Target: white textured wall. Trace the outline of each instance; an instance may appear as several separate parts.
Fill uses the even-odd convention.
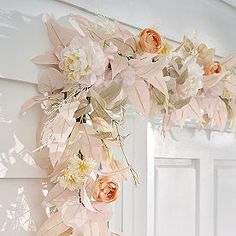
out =
[[[54,0],[0,0],[0,49],[1,53],[0,58],[0,76],[32,82],[37,82],[37,72],[36,67],[28,60],[35,55],[49,48],[48,40],[45,36],[45,28],[41,21],[41,17],[42,13],[46,13],[53,14],[57,17],[75,13],[82,14],[92,18],[92,16],[81,11],[73,6],[80,6],[94,12],[108,16],[138,27],[157,26],[163,35],[173,40],[180,41],[184,34],[193,35],[194,31],[198,32],[201,39],[212,47],[217,47],[217,55],[226,55],[236,51],[236,29],[235,25],[236,19],[236,8],[226,4],[220,0],[173,0],[169,1],[163,0],[121,0],[117,1],[113,0],[62,0],[58,1]],[[232,2],[236,0],[229,0]]]
[[[177,41],[181,40],[184,34],[190,35],[196,30],[199,34],[200,38],[213,47],[216,47],[218,55],[225,55],[234,51],[236,51],[236,29],[235,25],[236,19],[236,0],[225,0],[225,2],[220,0],[144,0],[121,0],[117,1],[111,0],[95,0],[91,1],[77,0],[65,0],[64,2],[73,3],[91,10],[100,14],[111,17],[136,26],[143,28],[147,26],[158,26],[161,33],[169,38]],[[232,4],[232,6],[225,3],[228,2]]]
[[[141,28],[149,26],[159,26],[160,33],[169,38],[179,42],[185,33],[190,35],[197,29],[201,38],[212,47],[216,47],[218,55],[225,55],[236,50],[236,29],[235,25],[236,19],[236,9],[218,0],[144,0],[67,0],[63,1],[49,0],[0,0],[0,77],[5,78],[0,80],[0,184],[4,190],[0,197],[0,235],[33,235],[33,231],[42,221],[45,216],[40,207],[40,203],[43,196],[41,189],[46,191],[46,186],[43,179],[44,175],[34,164],[31,151],[35,145],[33,139],[38,120],[38,114],[33,111],[21,120],[17,118],[19,105],[26,99],[36,93],[37,67],[30,62],[30,58],[49,49],[50,47],[45,28],[41,21],[43,13],[54,14],[57,18],[74,13],[81,14],[94,19],[90,14],[82,12],[76,6],[83,7],[91,11],[108,16]],[[147,224],[145,211],[147,202],[146,189],[147,191],[146,180],[147,165],[145,157],[147,150],[145,121],[131,122],[132,138],[128,144],[128,152],[133,158],[141,177],[142,183],[138,189],[132,189],[132,181],[125,186],[123,206],[124,212],[117,211],[112,226],[118,230],[123,228],[127,236],[144,236],[147,231]],[[123,218],[124,224],[121,228],[120,224]],[[227,0],[233,4],[236,0]],[[17,226],[20,231],[15,234]]]

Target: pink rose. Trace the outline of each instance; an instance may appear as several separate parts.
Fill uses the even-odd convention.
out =
[[[95,182],[94,190],[93,195],[94,200],[98,201],[99,202],[104,202],[109,203],[114,201],[118,198],[119,190],[119,186],[117,182],[115,180],[108,176],[101,176],[103,177],[99,177]]]

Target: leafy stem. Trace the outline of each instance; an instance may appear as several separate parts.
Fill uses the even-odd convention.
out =
[[[135,186],[136,185],[140,184],[139,183],[139,179],[138,174],[131,165],[132,164],[130,164],[124,149],[124,145],[122,141],[122,137],[119,131],[119,129],[117,121],[113,120],[112,119],[113,125],[114,123],[117,131],[117,138],[119,142],[120,148],[122,152],[122,153],[127,165],[129,166],[131,174],[133,178]]]

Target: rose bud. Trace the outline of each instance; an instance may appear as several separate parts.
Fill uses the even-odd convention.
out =
[[[204,67],[204,71],[205,73],[203,74],[207,75],[216,74],[220,73],[222,68],[221,67],[220,63],[218,61],[214,61],[214,62],[208,64]]]
[[[158,53],[162,50],[163,46],[163,41],[160,35],[155,31],[151,29],[147,28],[146,27],[139,35],[139,40],[137,44],[138,49],[143,52],[154,53]]]
[[[119,190],[119,186],[117,182],[115,180],[108,176],[103,176],[96,179],[94,187],[93,197],[96,201],[109,203],[114,201],[118,198]]]

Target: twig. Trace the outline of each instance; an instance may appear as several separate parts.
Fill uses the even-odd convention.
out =
[[[139,183],[139,179],[138,174],[133,168],[129,162],[129,161],[124,150],[123,144],[121,136],[119,132],[119,129],[116,121],[114,119],[113,122],[115,125],[117,132],[118,137],[117,135],[117,137],[119,141],[120,146],[122,153],[127,165],[131,167],[129,168],[134,181],[135,185],[138,185]]]

